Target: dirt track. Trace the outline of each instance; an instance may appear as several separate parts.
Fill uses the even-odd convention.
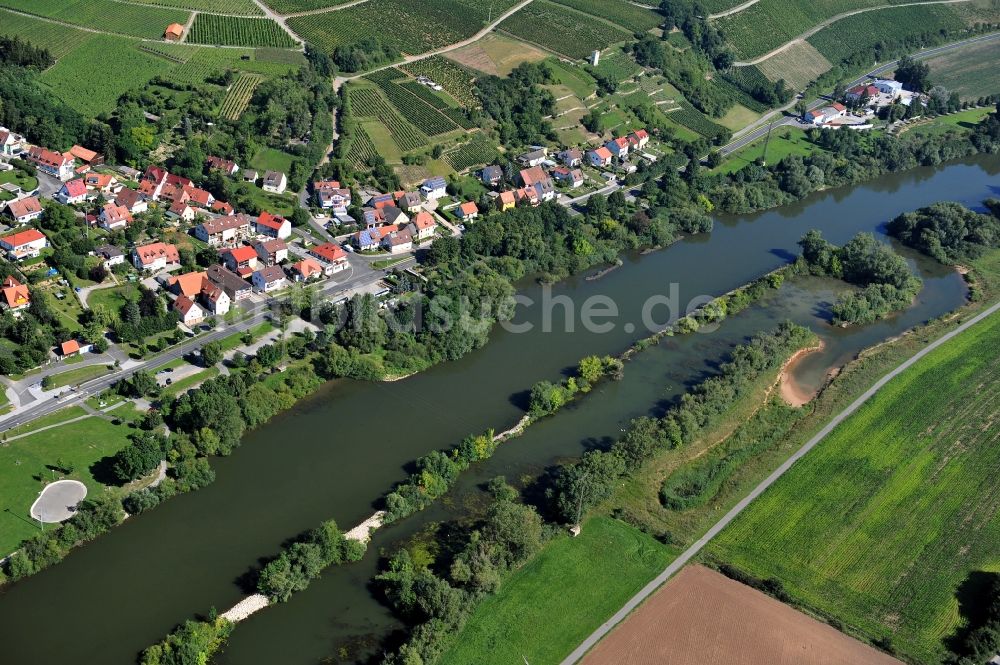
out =
[[[659,590],[590,652],[581,662],[586,665],[900,665],[899,661],[840,632],[764,594],[702,566],[689,565]]]

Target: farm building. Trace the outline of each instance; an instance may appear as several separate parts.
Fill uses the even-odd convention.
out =
[[[179,41],[183,38],[184,28],[180,23],[173,23],[168,25],[164,32],[164,39],[168,41]]]

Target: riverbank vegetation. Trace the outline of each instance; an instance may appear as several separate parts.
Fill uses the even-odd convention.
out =
[[[799,242],[802,252],[802,261],[812,274],[839,278],[862,289],[842,295],[831,308],[835,324],[852,325],[871,323],[908,306],[920,290],[922,283],[910,270],[904,259],[893,251],[889,246],[878,242],[872,234],[860,233],[842,247],[835,247],[823,238],[817,230],[811,230]]]
[[[983,203],[990,214],[978,213],[954,202],[940,202],[896,217],[888,224],[887,232],[905,244],[946,264],[964,262],[979,257],[986,251],[1000,245],[1000,200],[990,199]]]

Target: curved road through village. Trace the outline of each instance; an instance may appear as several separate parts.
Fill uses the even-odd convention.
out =
[[[939,347],[991,315],[1000,309],[1000,301],[933,342],[902,363],[883,377],[835,417],[812,438],[758,485],[700,538],[633,597],[617,612],[589,636],[566,658],[562,661],[561,665],[573,665],[582,659],[584,655],[618,624],[695,556],[748,506],[846,419],[854,413],[889,382]]]

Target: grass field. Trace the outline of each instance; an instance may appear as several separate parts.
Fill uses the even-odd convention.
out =
[[[952,114],[934,117],[926,122],[922,121],[906,131],[906,134],[921,135],[928,135],[943,134],[956,129],[970,131],[987,115],[994,111],[993,107],[969,109]]]
[[[757,120],[761,115],[739,104],[735,104],[724,116],[714,120],[719,124],[729,129],[734,131],[742,128]]]
[[[293,47],[297,45],[290,35],[275,22],[269,19],[220,16],[209,14],[199,14],[195,19],[188,35],[187,41],[192,43],[255,47]]]
[[[122,307],[130,300],[137,300],[139,296],[138,288],[130,284],[125,285],[95,290],[90,292],[87,298],[88,305],[91,309],[95,309],[101,308],[113,317],[117,317]]]
[[[532,43],[574,59],[582,59],[590,55],[594,49],[603,49],[615,43],[627,40],[630,36],[630,32],[601,20],[570,9],[565,6],[544,0],[536,0],[500,24],[499,29]]]
[[[775,164],[785,157],[791,155],[808,155],[820,149],[806,139],[804,131],[798,128],[779,128],[773,132],[767,146],[766,160],[768,164]],[[760,139],[745,147],[727,158],[713,173],[730,173],[738,170],[764,156],[764,139]]]
[[[52,389],[75,385],[79,384],[106,374],[110,371],[106,365],[92,365],[69,370],[49,377],[46,389]]]
[[[255,154],[249,165],[262,173],[269,170],[279,171],[287,174],[290,169],[294,157],[288,153],[272,148],[263,148]]]
[[[931,79],[934,84],[943,86],[952,92],[958,92],[963,99],[976,99],[980,97],[1000,93],[1000,71],[995,65],[1000,59],[1000,43],[993,41],[976,44],[925,60],[931,69]]]
[[[497,33],[491,33],[473,44],[448,53],[448,59],[454,60],[464,67],[499,76],[506,76],[517,66],[524,62],[536,62],[549,57],[547,53],[531,45]]]
[[[172,23],[186,24],[191,12],[181,10],[125,3],[112,0],[0,0],[1,6],[98,30],[151,39],[161,39],[165,28]]]
[[[91,497],[104,492],[103,486],[94,478],[91,467],[95,462],[118,451],[128,444],[127,436],[133,430],[123,425],[115,425],[101,418],[92,417],[83,420],[33,434],[0,447],[0,504],[5,508],[0,513],[0,551],[7,553],[13,550],[19,542],[37,532],[39,526],[28,517],[28,509],[43,487],[43,481],[51,481],[55,475],[47,466],[56,464],[59,460],[74,467],[73,472],[65,476],[84,482]],[[59,413],[60,419],[82,415],[82,408],[79,413]]]
[[[993,316],[941,347],[885,387],[743,513],[711,546],[711,554],[760,577],[777,577],[796,599],[875,638],[888,638],[907,659],[936,663],[942,654],[941,640],[953,632],[960,621],[956,591],[971,572],[1000,568],[1000,518],[1000,490],[994,481],[1000,465],[1000,455],[995,444],[1000,428],[996,423],[1000,394],[1000,317]]]
[[[787,49],[759,63],[757,67],[768,79],[775,82],[782,79],[794,90],[803,90],[807,84],[831,68],[831,63],[808,42],[798,42]]]
[[[155,76],[168,72],[172,65],[168,61],[138,50],[135,41],[107,35],[93,35],[90,39],[61,58],[56,64],[41,75],[40,81],[49,86],[58,97],[84,115],[91,117],[113,109],[119,97],[127,91],[139,89]],[[99,78],[95,79],[94,62],[101,62]]]
[[[668,548],[634,528],[611,518],[598,517],[585,522],[581,535],[576,538],[561,536],[546,545],[543,551],[502,585],[499,592],[480,603],[455,640],[453,648],[438,661],[439,665],[507,665],[527,659],[533,665],[554,665],[663,568],[672,557]]]

